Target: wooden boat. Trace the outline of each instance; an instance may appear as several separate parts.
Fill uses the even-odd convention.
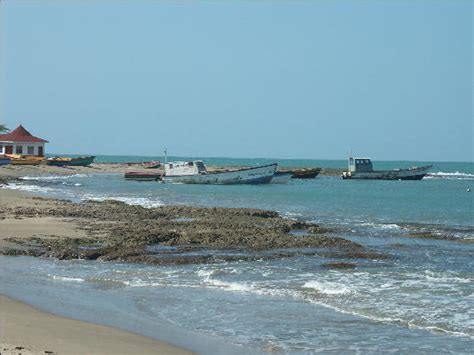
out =
[[[87,166],[93,163],[95,156],[84,156],[82,157],[56,157],[48,158],[47,160],[47,164],[53,166]]]
[[[156,181],[160,180],[163,174],[162,172],[126,172],[124,175],[125,179],[129,180],[142,181]]]
[[[405,169],[383,170],[373,170],[371,159],[367,158],[356,158],[350,157],[348,164],[348,171],[342,174],[342,179],[366,179],[389,180],[420,180],[427,174],[429,169],[432,167],[431,165],[419,167],[413,167]]]
[[[13,165],[40,165],[45,159],[44,157],[32,156],[28,156],[13,154],[9,154],[5,156],[10,158],[10,163]]]
[[[9,157],[0,155],[0,166],[5,165],[9,165],[11,162],[11,158]]]
[[[235,170],[208,172],[203,162],[199,160],[198,161],[178,162],[165,163],[165,174],[162,178],[163,182],[194,184],[217,184],[221,185],[234,184],[261,184],[270,183],[272,179],[277,167],[276,163],[263,166],[244,168]]]
[[[275,172],[271,181],[271,183],[286,183],[290,181],[294,174],[292,171],[288,170],[279,170]]]
[[[295,179],[312,179],[319,175],[321,168],[305,168],[303,169],[297,169],[293,170],[293,174],[292,178]]]
[[[156,169],[160,167],[161,165],[160,161],[145,161],[143,162],[131,162],[125,163],[129,166],[133,166],[142,167],[146,169]]]

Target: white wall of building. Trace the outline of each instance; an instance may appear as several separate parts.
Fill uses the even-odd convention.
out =
[[[43,146],[43,152],[44,156],[46,154],[45,149],[45,144],[43,143],[20,143],[4,142],[0,142],[0,154],[5,154],[6,152],[6,146],[13,146],[13,154],[30,155],[38,155],[39,153],[39,148]],[[21,152],[20,154],[16,147],[21,147]]]

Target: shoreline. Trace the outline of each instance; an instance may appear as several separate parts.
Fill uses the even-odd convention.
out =
[[[185,207],[179,206],[150,209],[113,202],[75,203],[58,199],[41,197],[33,193],[0,188],[0,249],[3,255],[29,255],[49,258],[74,260],[82,257],[74,252],[82,246],[82,241],[102,241],[111,225],[119,225],[124,215],[135,214],[136,225],[143,223],[142,219],[151,213],[161,213],[163,225],[157,228],[181,225],[186,229],[190,221],[175,219],[185,213],[191,213],[191,219],[197,218],[195,223],[202,217],[211,214],[210,219],[196,226],[201,229],[208,228],[212,231],[215,225],[226,221],[232,225],[242,224],[241,229],[233,230],[228,224],[220,231],[229,232],[220,243],[205,237],[202,248],[220,247],[225,249],[226,243],[235,248],[236,243],[244,243],[258,254],[248,257],[253,260],[263,258],[257,251],[271,248],[273,244],[265,244],[267,237],[275,240],[276,246],[284,247],[294,239],[304,247],[303,238],[296,239],[289,233],[293,227],[312,229],[315,234],[309,239],[325,248],[330,247],[328,257],[333,257],[333,247],[340,247],[344,254],[352,250],[360,256],[360,245],[338,237],[326,237],[326,230],[317,226],[283,219],[274,212],[248,209],[222,209]],[[7,354],[44,354],[46,350],[57,354],[88,353],[118,353],[125,349],[124,353],[152,353],[189,354],[188,349],[208,349],[220,350],[228,346],[217,339],[201,340],[197,334],[183,343],[179,338],[182,330],[163,328],[164,340],[180,344],[177,348],[167,343],[120,329],[62,317],[35,308],[0,292],[0,343]],[[53,246],[56,241],[59,248],[55,249],[58,253],[39,255],[25,251],[31,241],[34,250],[40,241]],[[124,244],[126,252],[115,258],[107,257],[102,260],[137,263],[148,263],[150,259],[136,258],[135,254],[128,255],[129,245]],[[178,264],[222,262],[222,255],[214,259],[207,256],[187,259],[177,255]],[[236,238],[244,230],[251,232],[259,227],[263,237],[255,245],[247,239]],[[189,243],[194,244],[203,234],[197,234],[176,244],[186,253]],[[136,235],[136,228],[125,228],[121,237],[127,239],[127,235]],[[282,258],[295,255],[278,251],[273,257]],[[253,225],[255,221],[273,225],[269,229]],[[151,241],[146,234],[141,240],[145,246]],[[103,334],[91,342],[89,336],[96,333]],[[127,339],[128,347],[122,346],[120,339]],[[3,251],[11,249],[21,251],[10,254]],[[165,249],[164,261],[169,258]],[[150,226],[152,214],[146,222]],[[69,248],[68,243],[72,243],[75,248]],[[338,267],[348,266],[342,262]],[[234,258],[243,258],[239,253]],[[371,252],[366,257],[375,257]],[[135,249],[141,247],[140,242]]]
[[[76,354],[80,353],[97,354],[171,354],[178,355],[193,354],[191,352],[164,342],[115,328],[63,317],[39,309],[4,295],[0,293],[0,353],[12,355],[55,354]]]

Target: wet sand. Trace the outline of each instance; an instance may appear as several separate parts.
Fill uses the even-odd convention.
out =
[[[177,354],[190,354],[192,353],[153,339],[109,327],[79,321],[57,316],[34,308],[25,304],[0,295],[0,354],[24,355],[35,354]]]

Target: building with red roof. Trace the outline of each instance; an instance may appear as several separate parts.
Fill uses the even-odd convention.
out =
[[[33,136],[32,134],[21,125],[19,125],[16,129],[6,134],[0,134],[0,154],[14,154],[36,156],[44,156],[45,152],[45,143],[48,143],[48,141],[44,139]]]

